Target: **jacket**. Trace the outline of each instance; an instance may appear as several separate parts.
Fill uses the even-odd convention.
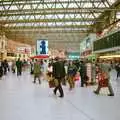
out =
[[[34,63],[34,74],[40,74],[41,72],[41,68],[39,63]]]
[[[65,72],[64,63],[62,61],[58,61],[54,63],[53,64],[53,77],[57,78],[61,78],[65,77]]]

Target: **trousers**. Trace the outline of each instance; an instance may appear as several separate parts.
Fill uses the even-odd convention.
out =
[[[110,93],[110,94],[114,94],[113,87],[112,89],[111,83],[108,83],[108,86],[107,86]],[[102,88],[99,84],[98,87],[96,91],[98,93],[99,93],[101,88]]]
[[[64,96],[64,94],[61,83],[61,79],[59,78],[55,79],[58,80],[58,84],[55,88],[55,90],[54,88],[55,95],[58,90],[60,94],[60,96]]]

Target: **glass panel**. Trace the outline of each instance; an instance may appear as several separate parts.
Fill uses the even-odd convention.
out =
[[[117,1],[118,0],[108,0],[108,1],[111,5]]]
[[[94,2],[94,6],[90,1],[85,0],[85,2],[81,1],[77,0],[71,0],[69,3],[68,0],[61,0],[56,2],[56,4],[50,3],[52,2],[54,1],[55,3],[55,0],[44,0],[48,2],[50,2],[47,4],[48,3],[44,4],[39,4],[40,1],[28,1],[30,2],[22,1],[16,2],[14,1],[11,6],[10,10],[17,10],[19,9],[15,6],[18,6],[20,7],[18,8],[22,8],[24,6],[23,10],[24,9],[31,9],[31,2],[34,9],[35,9],[39,3],[38,9],[47,8],[67,8],[68,5],[68,8],[77,8],[81,7],[82,9],[82,7],[87,8],[91,8],[95,7],[93,6],[98,7],[99,4],[99,8],[101,7],[105,7],[107,6],[108,8],[108,4],[105,2],[104,1],[105,5],[101,2],[101,0],[100,1],[99,3],[99,0],[97,0],[95,3],[95,0],[92,2]],[[3,2],[3,5],[4,3],[6,9],[8,9],[11,3],[12,2]],[[110,3],[111,4],[115,2],[117,0],[108,0]],[[60,2],[64,2],[65,1],[68,3],[60,3]],[[19,4],[23,4],[22,5],[19,6],[19,5]],[[78,3],[76,2],[78,1]],[[70,3],[71,2],[73,3]]]
[[[17,10],[18,9],[17,6],[11,6],[9,10]]]
[[[117,12],[116,14],[116,18],[119,19],[120,19],[120,12]]]
[[[4,10],[3,6],[0,6],[0,11]]]

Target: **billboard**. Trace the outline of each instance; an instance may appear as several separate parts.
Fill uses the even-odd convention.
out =
[[[39,55],[48,55],[48,41],[46,40],[37,40],[36,49],[36,54]]]

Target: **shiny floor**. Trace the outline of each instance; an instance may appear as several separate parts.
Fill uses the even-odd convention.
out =
[[[120,79],[116,81],[116,75],[115,71],[111,71],[111,81],[115,92],[115,96],[111,97],[107,96],[108,92],[106,88],[101,91],[101,95],[98,96],[93,93],[93,90],[95,90],[96,86],[92,87],[83,88],[79,87],[79,83],[76,83],[76,88],[72,91],[68,91],[68,85],[67,87],[63,87],[65,93],[65,97],[61,99],[53,95],[52,90],[48,86],[47,82],[43,80],[41,85],[32,83],[33,79],[33,77],[28,73],[30,72],[24,72],[22,76],[18,77],[12,73],[8,73],[8,75],[4,77],[3,76],[3,80],[0,80],[0,120],[120,120]]]

